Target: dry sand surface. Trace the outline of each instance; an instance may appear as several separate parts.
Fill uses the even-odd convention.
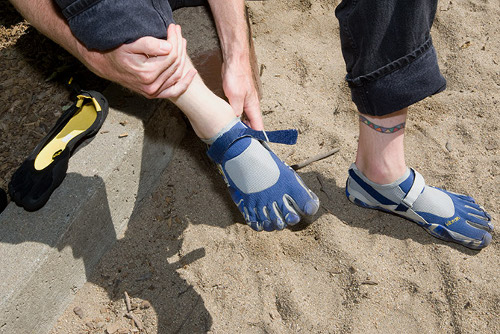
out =
[[[494,234],[492,245],[479,252],[437,240],[415,224],[397,217],[356,207],[345,200],[344,189],[348,166],[354,161],[357,138],[357,115],[344,80],[345,69],[340,50],[338,24],[333,12],[338,1],[318,0],[248,2],[256,50],[261,67],[263,88],[262,108],[267,129],[299,128],[299,143],[292,147],[272,144],[273,149],[291,165],[338,146],[340,153],[301,169],[299,173],[320,198],[322,205],[317,215],[293,228],[273,233],[256,233],[242,223],[242,218],[232,203],[222,180],[205,156],[203,145],[189,132],[151,197],[130,220],[128,229],[102,261],[87,284],[77,292],[73,302],[55,325],[52,334],[106,333],[135,333],[138,328],[126,316],[125,290],[130,297],[134,315],[142,324],[146,333],[499,333],[499,240]],[[500,8],[498,0],[440,1],[433,32],[442,72],[448,80],[448,90],[412,106],[406,130],[407,163],[421,172],[429,184],[472,195],[498,220],[499,160],[499,72]]]

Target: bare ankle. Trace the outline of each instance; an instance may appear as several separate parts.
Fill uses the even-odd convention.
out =
[[[361,159],[357,159],[355,163],[357,167],[369,180],[378,184],[388,184],[394,182],[406,173],[407,167],[404,162],[396,164],[387,164],[379,162],[377,163],[367,163]]]
[[[361,172],[370,180],[379,184],[385,184],[392,183],[405,174],[407,170],[404,155],[404,127],[406,119],[407,108],[383,117],[360,115],[360,131],[356,161],[356,165]]]

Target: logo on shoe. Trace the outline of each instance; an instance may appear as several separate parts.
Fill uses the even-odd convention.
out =
[[[460,221],[460,217],[458,216],[454,218],[455,219],[450,220],[445,223],[446,226],[449,226],[454,223],[458,221],[459,219]]]
[[[52,159],[54,159],[61,154],[63,150],[61,149],[60,149],[54,153],[52,157]]]

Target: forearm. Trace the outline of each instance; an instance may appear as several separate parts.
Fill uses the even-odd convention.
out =
[[[229,62],[249,62],[249,36],[246,18],[245,17],[245,9],[244,0],[208,0],[214,17],[222,49],[224,61]]]
[[[263,123],[258,96],[251,64],[250,49],[250,39],[249,30],[246,17],[244,0],[208,0],[215,20],[222,49],[224,63],[222,68],[223,84],[224,92],[230,103],[236,116],[241,116],[243,111],[249,120],[248,124],[255,130],[263,130]]]
[[[74,56],[87,65],[83,55],[86,49],[74,36],[71,31],[67,22],[60,13],[53,0],[9,0],[24,18],[34,27],[40,32],[64,48]]]

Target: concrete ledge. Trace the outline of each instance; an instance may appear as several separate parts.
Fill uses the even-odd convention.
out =
[[[110,103],[110,113],[99,134],[87,145],[74,154],[70,161],[68,173],[62,185],[55,191],[46,205],[37,212],[29,213],[11,203],[0,216],[0,270],[2,279],[0,283],[0,333],[44,333],[49,331],[58,315],[62,313],[76,291],[83,285],[102,256],[123,233],[130,218],[143,199],[149,194],[157,178],[166,167],[185,132],[185,126],[177,110],[163,102],[146,100],[113,85],[104,92]]]

